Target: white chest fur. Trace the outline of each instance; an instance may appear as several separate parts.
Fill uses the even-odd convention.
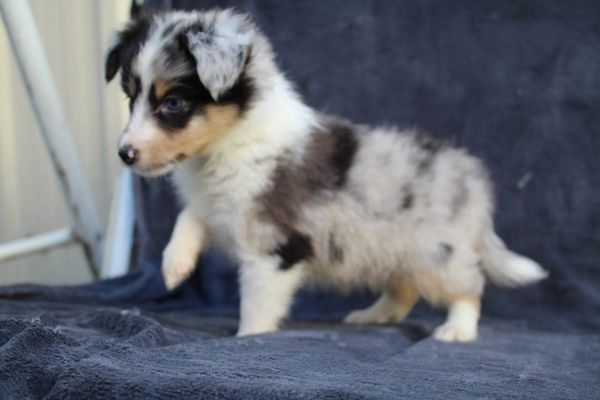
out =
[[[242,229],[244,216],[252,206],[253,200],[266,186],[275,164],[275,159],[267,159],[262,161],[240,158],[235,163],[215,163],[212,159],[196,158],[185,163],[175,174],[176,183],[187,207],[206,227],[212,244],[225,250],[234,252],[241,239]]]

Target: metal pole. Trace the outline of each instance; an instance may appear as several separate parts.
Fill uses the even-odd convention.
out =
[[[11,242],[0,244],[0,261],[6,261],[20,257],[24,255],[33,254],[45,251],[66,245],[74,241],[73,233],[70,227],[42,234],[29,238],[16,240]]]
[[[109,221],[105,243],[105,250],[101,273],[101,278],[114,278],[128,273],[133,242],[134,228],[134,213],[133,180],[131,169],[124,168],[120,178],[115,185],[116,189],[113,196]]]
[[[24,0],[0,0],[0,8],[15,57],[20,70],[38,123],[62,188],[63,195],[68,206],[72,227],[77,238],[82,244],[93,275],[98,278],[102,257],[102,230],[99,217],[89,188],[85,179],[72,137],[51,72],[28,1]]]

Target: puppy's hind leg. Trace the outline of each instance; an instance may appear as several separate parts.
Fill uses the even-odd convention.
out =
[[[240,271],[240,322],[237,336],[241,336],[276,331],[280,322],[288,313],[291,306],[294,294],[302,282],[304,274],[303,264],[299,263],[288,269],[279,269],[279,260],[272,257],[241,264]]]
[[[451,302],[446,322],[435,330],[433,335],[435,339],[448,342],[465,342],[474,341],[477,337],[477,326],[480,313],[480,298],[472,296],[463,296],[457,298]]]
[[[409,314],[419,298],[419,294],[411,284],[404,280],[393,283],[387,288],[376,302],[368,308],[351,312],[343,321],[351,324],[382,324],[401,321]]]

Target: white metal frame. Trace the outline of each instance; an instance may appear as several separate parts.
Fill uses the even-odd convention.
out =
[[[69,227],[61,229],[43,234],[40,234],[33,237],[17,240],[0,245],[0,261],[6,261],[27,255],[41,252],[66,245],[74,241],[73,232]]]
[[[70,227],[28,238],[0,244],[0,262],[35,253],[41,252],[77,241],[82,246],[93,276],[111,277],[125,273],[128,269],[133,229],[133,202],[131,178],[129,171],[123,173],[117,194],[111,208],[111,216],[108,252],[103,264],[103,234],[101,224],[91,192],[85,178],[62,106],[29,4],[27,0],[0,0],[0,9],[15,57],[25,84],[34,113],[57,175],[70,216]]]
[[[120,178],[115,185],[110,212],[108,228],[105,243],[105,248],[101,274],[101,278],[111,278],[123,275],[128,271],[130,262],[134,233],[134,214],[133,177],[130,169],[124,169]]]

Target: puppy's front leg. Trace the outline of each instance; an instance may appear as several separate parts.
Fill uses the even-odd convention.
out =
[[[205,244],[206,238],[206,230],[200,221],[193,215],[189,209],[184,209],[179,215],[169,242],[163,253],[162,268],[163,279],[168,290],[172,290],[184,280],[189,277],[195,268],[198,256]]]
[[[302,281],[304,275],[302,264],[297,264],[288,269],[283,270],[279,268],[280,260],[276,257],[267,257],[247,262],[242,262],[240,269],[240,323],[237,335],[241,336],[269,332],[277,330],[279,323],[288,313],[295,293]]]

